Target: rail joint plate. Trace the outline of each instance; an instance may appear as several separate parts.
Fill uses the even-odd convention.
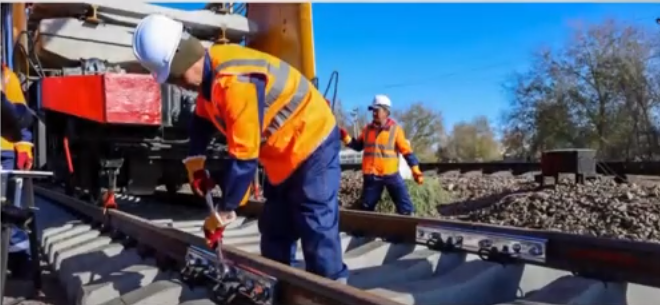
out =
[[[426,245],[430,248],[442,251],[460,250],[477,254],[484,259],[499,261],[510,259],[517,259],[534,262],[544,263],[546,258],[547,240],[539,238],[517,235],[513,235],[484,231],[480,231],[447,226],[418,225],[416,228],[416,239],[417,243]]]

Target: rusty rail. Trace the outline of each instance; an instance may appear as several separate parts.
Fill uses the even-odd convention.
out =
[[[660,287],[660,250],[660,244],[655,243],[605,238],[553,231],[502,226],[470,222],[370,213],[350,210],[342,210],[340,218],[340,230],[358,236],[366,236],[383,238],[393,242],[416,243],[417,228],[421,225],[448,227],[543,239],[549,240],[545,263],[525,262],[555,269],[565,270],[587,277],[619,282],[627,282],[656,287]],[[251,201],[238,212],[243,216],[256,217],[261,213],[264,203],[260,201]],[[181,194],[176,201],[187,201],[191,204],[202,199],[193,196]]]
[[[343,304],[360,305],[394,305],[398,303],[361,290],[326,279],[237,249],[229,246],[224,246],[223,251],[226,257],[235,262],[261,271],[278,279],[277,298],[282,304],[331,305]],[[138,243],[138,247],[153,249],[158,261],[167,263],[172,268],[181,268],[184,264],[185,255],[189,246],[205,247],[205,243],[202,238],[174,229],[156,226],[141,218],[116,210],[109,210],[105,215],[102,209],[60,193],[40,187],[35,187],[36,194],[58,203],[67,209],[93,223],[107,225],[108,229],[125,235]]]
[[[541,262],[518,260],[518,263],[535,264],[550,268],[568,271],[580,276],[607,282],[625,282],[655,287],[660,287],[660,245],[651,243],[610,239],[556,232],[455,221],[378,214],[355,211],[342,211],[340,218],[342,231],[358,236],[379,237],[393,242],[416,243],[419,226],[448,227],[546,240],[545,260]],[[277,278],[280,284],[278,298],[284,304],[399,304],[391,300],[312,275],[302,271],[270,261],[259,256],[227,246],[225,250],[226,257],[240,264],[250,267]],[[203,239],[177,230],[148,224],[143,219],[118,211],[110,211],[106,218],[100,209],[56,192],[38,188],[38,194],[55,201],[97,223],[108,222],[109,226],[140,242],[140,246],[155,249],[157,261],[169,261],[172,266],[182,266],[186,249],[191,245],[203,247]],[[244,216],[259,216],[263,207],[263,202],[251,201],[239,212]],[[185,200],[191,203],[200,198],[189,196]]]
[[[340,230],[351,234],[384,238],[395,242],[416,243],[417,228],[421,225],[449,227],[502,234],[544,239],[548,240],[545,267],[569,271],[582,276],[617,282],[628,282],[660,288],[660,244],[604,238],[551,231],[521,228],[457,221],[379,214],[358,211],[342,210],[340,218]],[[263,202],[251,201],[240,212],[246,215],[259,215],[263,206]],[[529,261],[524,263],[537,264]]]

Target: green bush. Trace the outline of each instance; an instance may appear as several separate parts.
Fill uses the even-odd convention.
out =
[[[433,217],[438,215],[437,209],[439,205],[447,204],[453,201],[451,195],[441,188],[440,181],[437,177],[425,177],[424,184],[420,185],[416,184],[413,180],[406,180],[405,183],[412,201],[415,208],[415,216],[428,217]],[[387,191],[384,191],[380,202],[378,203],[376,211],[383,213],[395,213],[395,207],[393,202]]]

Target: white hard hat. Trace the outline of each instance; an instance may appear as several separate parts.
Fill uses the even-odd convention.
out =
[[[373,100],[372,105],[367,109],[372,110],[373,110],[377,108],[384,108],[389,110],[391,106],[391,100],[385,95],[376,95]]]
[[[179,22],[162,15],[153,14],[146,17],[140,21],[135,30],[133,37],[133,50],[135,57],[139,60],[143,67],[150,71],[158,83],[164,83],[167,79],[169,75],[173,58],[181,39],[183,31],[183,24]]]

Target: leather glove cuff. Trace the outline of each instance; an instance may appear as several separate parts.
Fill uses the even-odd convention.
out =
[[[22,142],[15,143],[14,148],[15,146],[15,151],[20,152],[27,152],[31,154],[32,153],[33,145],[33,144],[29,142],[21,141]]]
[[[348,136],[346,136],[342,138],[342,142],[347,145],[351,142],[351,137],[347,135]]]
[[[187,158],[186,158],[182,161],[184,164],[189,174],[190,175],[204,169],[206,156],[191,156]]]

